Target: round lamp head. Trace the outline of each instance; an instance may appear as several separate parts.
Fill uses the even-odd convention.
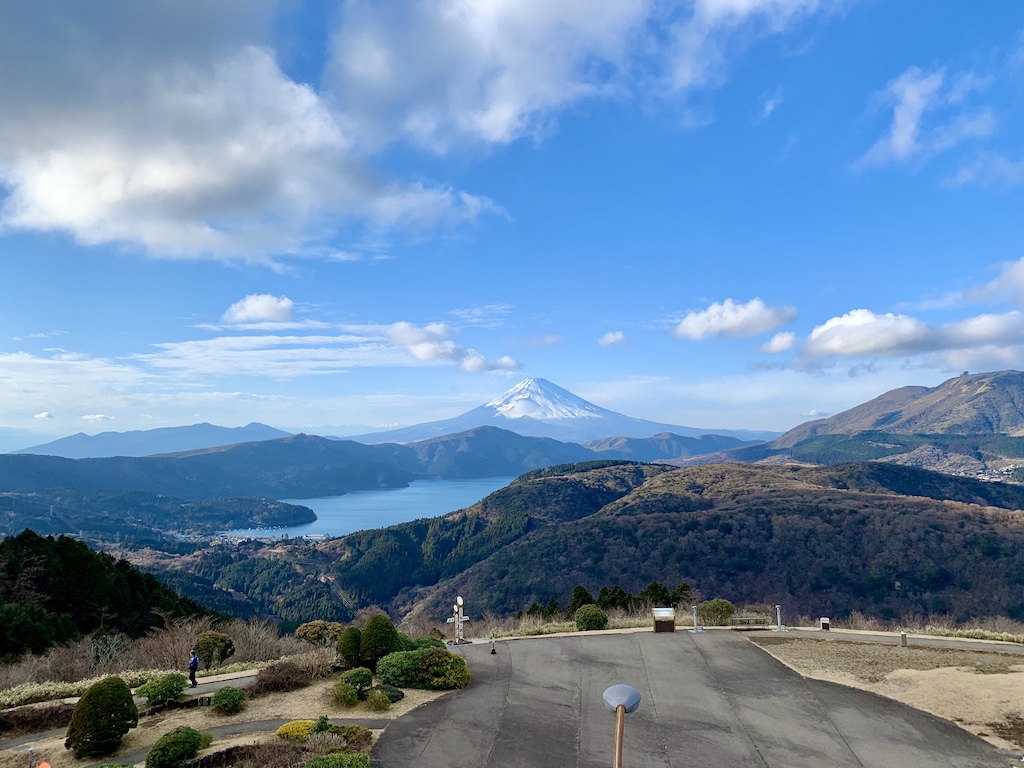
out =
[[[464,603],[463,599],[461,596],[457,596],[456,603],[458,606],[462,606]]]
[[[630,686],[622,684],[617,684],[606,689],[603,694],[603,700],[607,708],[614,713],[619,706],[623,706],[627,715],[635,712],[639,706],[641,701],[641,695],[636,689]]]

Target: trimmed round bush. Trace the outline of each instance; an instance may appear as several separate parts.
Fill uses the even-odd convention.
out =
[[[404,698],[405,694],[401,689],[394,686],[383,683],[380,683],[371,690],[375,691],[379,691],[383,693],[388,697],[392,704],[396,703]]]
[[[280,726],[277,730],[276,735],[280,738],[292,741],[306,742],[314,731],[317,722],[310,720],[294,720]]]
[[[721,626],[728,625],[735,612],[735,606],[728,600],[721,598],[715,598],[715,599],[698,604],[698,619],[702,624],[710,626]]]
[[[340,679],[334,686],[334,699],[339,705],[347,707],[353,707],[358,703],[359,699],[358,690],[351,684]]]
[[[376,614],[368,620],[361,633],[360,655],[363,665],[375,671],[378,660],[391,653],[402,650],[402,643],[400,635],[389,618],[382,614]]]
[[[368,755],[357,753],[332,753],[316,757],[306,763],[305,768],[370,768],[370,760]]]
[[[350,685],[356,689],[359,700],[365,700],[368,692],[372,684],[372,672],[364,666],[347,671],[340,676],[340,680]]]
[[[188,685],[188,681],[184,674],[177,672],[172,672],[138,687],[135,694],[146,698],[148,707],[177,700]]]
[[[359,667],[362,663],[360,654],[361,642],[361,631],[356,627],[348,627],[341,634],[338,641],[338,653],[344,665],[349,668]]]
[[[435,690],[459,689],[464,687],[470,682],[470,672],[463,658],[444,649],[438,648],[425,648],[419,650],[393,653],[383,658],[378,665],[377,674],[382,682],[396,687]]]
[[[246,695],[244,691],[230,686],[226,686],[216,691],[212,696],[211,703],[213,710],[222,715],[230,715],[240,713],[245,707]]]
[[[366,700],[367,707],[371,710],[381,712],[389,710],[392,706],[392,702],[387,694],[379,690],[373,690],[368,693]]]
[[[577,631],[603,630],[607,628],[608,622],[608,617],[606,613],[596,605],[592,604],[580,606],[576,613],[575,619]]]
[[[317,619],[300,625],[295,632],[295,639],[317,646],[326,646],[337,642],[344,628],[339,622],[329,622]]]
[[[182,726],[174,729],[163,736],[156,742],[148,754],[145,761],[145,768],[179,768],[185,761],[195,757],[200,749],[203,741],[202,736],[197,730],[188,727]]]
[[[200,633],[196,640],[195,649],[199,658],[207,670],[214,666],[218,666],[235,652],[233,640],[228,634],[210,630]]]
[[[68,727],[65,748],[72,750],[77,758],[105,756],[115,752],[127,732],[138,725],[138,711],[127,684],[120,677],[107,677],[90,686],[75,707]]]

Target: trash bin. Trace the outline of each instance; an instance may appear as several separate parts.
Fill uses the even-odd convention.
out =
[[[820,629],[823,631],[830,631],[830,617],[822,617],[819,619],[820,623]]]
[[[653,632],[675,632],[675,612],[674,608],[668,607],[656,607],[652,609]]]

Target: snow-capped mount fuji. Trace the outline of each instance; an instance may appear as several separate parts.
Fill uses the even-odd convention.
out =
[[[563,441],[579,442],[616,436],[642,438],[665,432],[692,437],[708,434],[724,435],[744,440],[771,439],[779,434],[744,430],[702,429],[661,423],[630,417],[598,406],[542,378],[530,378],[522,381],[489,402],[456,417],[385,431],[355,436],[348,439],[374,444],[388,442],[407,443],[466,431],[482,426],[493,426],[527,436],[552,438]]]

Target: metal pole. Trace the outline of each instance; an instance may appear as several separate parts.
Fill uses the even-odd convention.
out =
[[[901,643],[901,647],[908,647],[907,632],[905,631],[901,631],[900,635]]]
[[[625,706],[620,704],[616,708],[615,714],[616,718],[613,751],[613,768],[622,768],[622,757],[625,717],[626,711]]]

